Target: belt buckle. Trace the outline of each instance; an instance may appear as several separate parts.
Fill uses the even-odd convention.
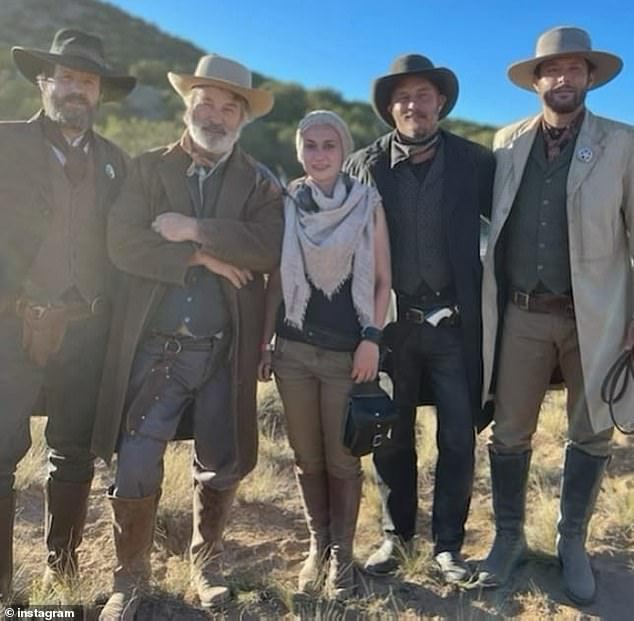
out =
[[[530,302],[530,294],[522,291],[515,291],[514,294],[514,301],[517,306],[521,309],[527,311],[529,310]]]
[[[27,308],[33,312],[36,320],[41,320],[46,314],[51,307],[50,305],[29,305]]]
[[[415,307],[411,307],[406,310],[405,317],[407,321],[411,321],[413,323],[421,324],[425,322],[426,317],[424,311]]]
[[[103,310],[105,302],[105,298],[102,296],[96,296],[90,304],[90,314],[95,315],[101,313]]]
[[[166,339],[163,348],[165,354],[177,355],[182,351],[183,347],[181,341],[174,337],[170,337]]]

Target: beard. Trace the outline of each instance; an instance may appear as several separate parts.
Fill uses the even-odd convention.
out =
[[[229,152],[240,137],[241,130],[229,131],[224,126],[208,121],[201,121],[196,119],[189,108],[185,111],[184,120],[191,138],[200,147],[209,153],[217,156],[221,156]]]
[[[571,87],[560,87],[551,89],[545,92],[543,98],[546,106],[556,113],[561,114],[566,114],[571,113],[583,106],[587,93],[587,89],[575,89]],[[562,90],[570,93],[572,95],[563,100],[558,97]]]
[[[92,127],[98,108],[98,104],[92,105],[88,99],[80,94],[73,94],[62,97],[60,97],[52,93],[44,99],[44,107],[47,114],[52,120],[58,123],[62,126],[80,132],[84,132]]]

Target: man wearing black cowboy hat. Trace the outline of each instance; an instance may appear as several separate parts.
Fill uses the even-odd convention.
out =
[[[77,569],[77,547],[81,541],[93,471],[93,457],[90,446],[93,420],[109,321],[108,302],[112,280],[105,244],[105,215],[118,193],[126,171],[126,157],[120,149],[91,130],[99,101],[123,98],[135,85],[134,77],[118,76],[105,64],[101,39],[77,30],[65,29],[56,33],[49,51],[16,47],[11,50],[18,70],[41,90],[43,110],[31,121],[0,123],[0,342],[0,399],[3,409],[0,418],[0,601],[10,598],[12,571],[12,538],[15,507],[14,478],[16,467],[30,446],[29,416],[41,396],[48,419],[45,433],[49,450],[46,489],[46,538],[48,553],[45,586],[53,586],[60,579],[74,577]]]
[[[481,390],[480,267],[479,244],[481,214],[489,214],[494,157],[484,148],[439,128],[439,121],[448,115],[458,98],[458,81],[452,70],[434,66],[427,57],[411,54],[396,58],[389,74],[374,81],[373,99],[374,110],[393,130],[350,158],[347,167],[352,174],[376,186],[382,197],[390,232],[394,289],[396,294],[398,319],[385,333],[393,352],[393,376],[396,400],[401,417],[390,446],[378,448],[373,455],[382,497],[385,538],[382,547],[367,560],[366,569],[374,574],[388,573],[397,567],[404,549],[409,549],[416,530],[417,496],[417,463],[415,439],[416,406],[424,402],[437,405],[439,454],[436,469],[432,526],[435,559],[446,581],[456,582],[466,579],[468,570],[460,554],[471,496],[474,462],[474,427],[481,427],[479,400]]]
[[[623,61],[612,53],[593,50],[588,33],[576,27],[557,27],[539,36],[534,57],[511,65],[507,74],[514,84],[539,95],[542,113],[500,130],[493,141],[497,164],[491,227],[483,279],[483,348],[485,400],[493,392],[495,407],[493,431],[489,448],[496,527],[495,543],[480,570],[479,582],[484,587],[504,584],[527,550],[523,529],[532,437],[536,428],[540,406],[555,368],[559,368],[567,389],[568,440],[565,453],[557,543],[566,592],[576,603],[587,604],[595,597],[596,584],[584,543],[608,458],[613,427],[608,408],[601,400],[601,382],[624,346],[634,345],[631,258],[634,246],[634,127],[593,115],[584,105],[587,91],[604,85],[620,72]],[[634,421],[634,393],[627,391],[618,410]]]

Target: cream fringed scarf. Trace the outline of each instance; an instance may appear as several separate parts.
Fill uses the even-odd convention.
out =
[[[306,310],[311,293],[309,281],[330,300],[352,273],[352,298],[361,326],[374,325],[374,211],[380,200],[376,190],[353,179],[349,192],[341,175],[336,183],[332,198],[325,196],[313,181],[308,178],[290,186],[289,195],[285,199],[285,228],[280,268],[287,323],[302,330]],[[303,183],[309,187],[319,211],[308,211],[301,208],[295,198]]]

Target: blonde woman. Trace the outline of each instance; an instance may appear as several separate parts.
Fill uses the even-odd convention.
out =
[[[320,110],[309,113],[299,124],[296,135],[297,156],[307,174],[290,184],[285,202],[285,230],[280,268],[269,280],[266,302],[264,337],[259,376],[265,382],[273,370],[285,410],[289,440],[295,456],[296,474],[310,536],[310,549],[299,575],[299,592],[321,591],[327,562],[327,592],[338,600],[354,595],[353,542],[360,501],[362,480],[360,460],[347,453],[341,442],[342,423],[352,385],[372,380],[377,376],[381,332],[389,302],[391,283],[388,232],[378,192],[341,172],[342,164],[354,145],[346,123],[335,112]],[[270,343],[276,332],[275,347]]]

